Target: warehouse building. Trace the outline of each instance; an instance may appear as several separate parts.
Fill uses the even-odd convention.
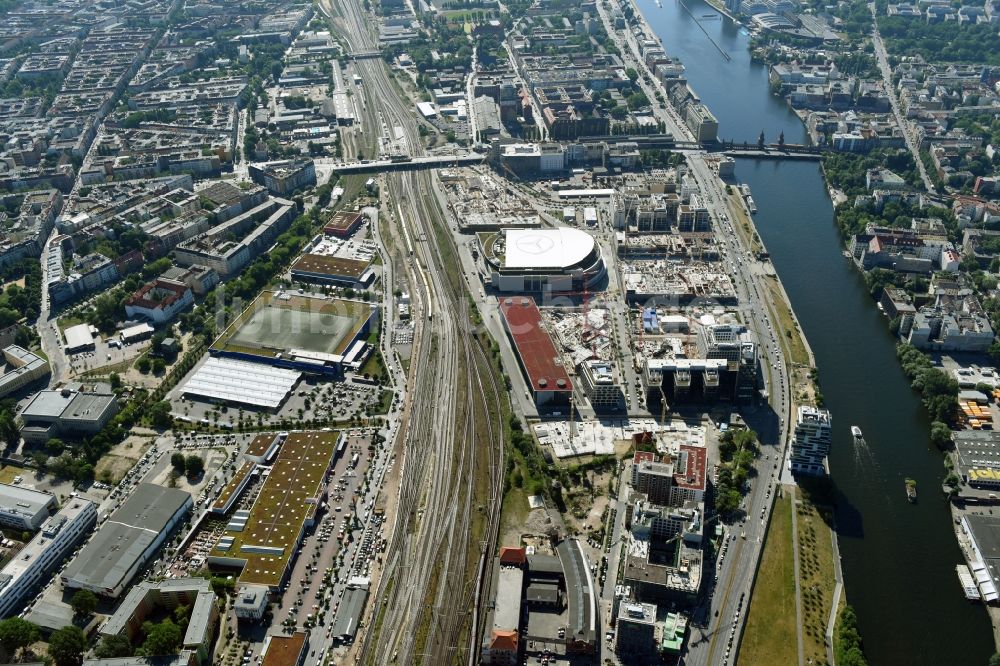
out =
[[[293,280],[309,283],[327,284],[347,288],[365,288],[373,282],[376,273],[368,261],[357,259],[345,258],[319,254],[305,254],[293,263],[291,270],[291,275]]]
[[[50,367],[47,360],[17,345],[11,345],[3,349],[4,357],[8,367],[6,372],[0,376],[0,397],[6,396],[16,392],[50,375]]]
[[[139,571],[152,559],[177,525],[181,523],[193,506],[191,495],[186,492],[141,482],[119,508],[113,513],[61,575],[64,586],[71,589],[87,589],[102,596],[114,598],[119,597]]]
[[[355,233],[365,219],[361,213],[348,211],[336,211],[324,227],[324,235],[333,236],[346,239]]]
[[[97,517],[97,507],[93,502],[80,498],[73,499],[43,523],[40,531],[0,571],[0,619],[14,615],[32,593],[50,580],[50,576],[68,553],[91,532]]]
[[[0,484],[0,526],[20,530],[35,531],[49,517],[50,511],[56,507],[57,501],[54,495],[20,486],[7,484]]]
[[[182,394],[189,398],[200,398],[215,402],[239,404],[271,410],[277,410],[287,397],[302,375],[299,371],[229,358],[211,357],[189,378],[182,389]]]
[[[367,602],[369,591],[369,582],[367,578],[350,580],[331,628],[333,639],[346,643],[354,640]]]
[[[65,347],[65,352],[71,354],[95,349],[95,341],[91,330],[91,326],[87,324],[79,324],[68,328],[63,331],[64,337],[66,342]]]

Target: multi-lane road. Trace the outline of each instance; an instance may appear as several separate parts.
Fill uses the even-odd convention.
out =
[[[688,162],[712,213],[722,248],[722,260],[727,263],[733,276],[744,321],[757,337],[762,368],[770,397],[770,406],[762,407],[747,416],[757,430],[762,444],[762,452],[755,462],[756,473],[749,476],[754,480],[743,504],[743,520],[731,525],[725,536],[725,553],[714,572],[706,572],[711,593],[695,614],[685,663],[694,666],[734,663],[744,623],[758,561],[761,555],[769,517],[777,491],[785,445],[789,435],[791,399],[788,366],[777,332],[778,323],[771,319],[772,308],[767,303],[770,293],[764,285],[764,270],[733,225],[733,212],[729,208],[724,186],[701,155],[688,155]]]

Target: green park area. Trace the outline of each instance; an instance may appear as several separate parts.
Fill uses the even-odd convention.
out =
[[[797,663],[797,652],[792,517],[792,498],[785,493],[777,500],[767,536],[762,561],[751,599],[747,621],[740,647],[738,662],[742,664],[762,664],[789,665]]]

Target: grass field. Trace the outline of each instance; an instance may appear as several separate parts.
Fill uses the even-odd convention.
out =
[[[802,596],[804,655],[807,661],[819,666],[828,664],[824,638],[832,603],[835,580],[831,530],[816,507],[807,501],[803,501],[797,508],[797,535],[799,546],[800,569]]]
[[[371,307],[365,303],[335,299],[320,299],[286,294],[277,299],[273,292],[265,291],[260,294],[225,330],[212,345],[214,349],[272,356],[274,352],[297,349],[328,354],[344,354],[346,348],[369,318]]]
[[[3,465],[5,466],[0,467],[0,483],[8,484],[12,484],[13,480],[16,476],[25,476],[26,470],[19,467],[9,466]]]
[[[808,354],[802,340],[802,334],[798,329],[791,311],[777,283],[777,278],[769,276],[765,283],[770,293],[774,311],[777,316],[779,338],[789,360],[794,364],[808,366],[809,362]],[[785,333],[790,331],[790,335]]]
[[[740,648],[738,664],[768,664],[776,666],[794,665],[797,661],[796,617],[791,512],[791,499],[786,492],[776,503],[766,540],[762,561],[750,603],[746,626]]]
[[[95,468],[95,478],[104,482],[111,484],[117,484],[134,465],[138,462],[138,458],[134,458],[125,456],[109,454],[100,458]]]

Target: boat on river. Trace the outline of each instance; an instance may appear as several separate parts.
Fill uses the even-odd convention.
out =
[[[917,498],[916,483],[914,479],[907,478],[905,481],[906,492],[907,498],[910,503],[915,503]]]
[[[855,425],[851,425],[851,433],[855,439],[862,439],[863,435],[861,429]]]

